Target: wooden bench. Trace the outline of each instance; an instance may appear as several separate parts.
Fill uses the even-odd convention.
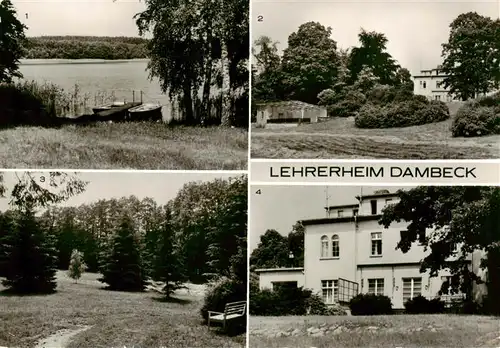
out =
[[[224,331],[226,328],[226,323],[229,321],[244,317],[246,316],[246,312],[247,306],[246,301],[240,301],[236,302],[231,302],[226,304],[225,307],[224,312],[220,312],[208,311],[208,328],[211,322],[217,322],[222,323]]]

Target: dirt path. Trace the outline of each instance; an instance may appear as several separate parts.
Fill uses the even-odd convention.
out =
[[[75,329],[66,329],[60,330],[54,334],[38,342],[35,348],[65,348],[70,342],[73,337],[82,332],[87,330],[92,326],[82,326]]]

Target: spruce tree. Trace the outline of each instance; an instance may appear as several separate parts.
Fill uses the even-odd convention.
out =
[[[86,270],[86,266],[83,260],[83,254],[77,250],[73,250],[71,256],[68,272],[68,275],[77,282],[78,280]]]
[[[147,277],[144,267],[142,263],[140,246],[136,238],[133,223],[129,216],[124,216],[121,220],[114,237],[111,243],[109,252],[105,255],[101,269],[102,277],[98,280],[108,284],[109,290],[128,291],[143,291],[147,283]]]
[[[168,300],[178,289],[184,288],[183,282],[185,282],[186,278],[184,270],[185,267],[184,260],[181,250],[176,246],[175,239],[175,235],[172,223],[172,215],[169,207],[167,205],[165,213],[165,220],[162,225],[158,235],[157,246],[157,250],[153,257],[153,279],[156,281],[160,281],[165,283],[163,291]]]
[[[21,294],[40,293],[51,293],[55,291],[57,285],[56,280],[56,274],[57,254],[52,236],[44,233],[36,219],[32,208],[27,207],[24,209],[20,210],[10,232],[4,242],[6,253],[5,263],[6,269],[6,279],[1,283],[12,292]]]

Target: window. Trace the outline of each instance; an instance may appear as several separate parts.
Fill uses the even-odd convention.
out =
[[[354,209],[353,210],[353,216],[357,216],[359,211],[360,210],[356,208]]]
[[[279,113],[278,116],[279,120],[280,119],[284,118],[284,113]]]
[[[403,278],[403,303],[405,303],[409,300],[421,295],[422,279],[420,278]]]
[[[321,281],[322,285],[322,295],[323,301],[327,304],[333,304],[338,298],[338,281],[336,280],[323,280]]]
[[[343,217],[343,210],[338,210],[337,212],[337,216],[340,218]]]
[[[420,81],[420,85],[422,88],[423,82],[423,81]]]
[[[426,87],[426,83],[424,80],[423,85],[424,90]]]
[[[321,257],[328,257],[328,237],[326,236],[322,236],[321,239]]]
[[[371,205],[371,213],[372,215],[377,214],[377,200],[372,200],[370,201]]]
[[[376,233],[371,233],[371,255],[374,256],[378,256],[382,255],[382,233],[380,232],[374,232]]]
[[[338,235],[333,235],[332,238],[332,257],[339,257],[339,239]]]
[[[391,203],[392,199],[386,199],[385,201],[385,205],[391,204],[390,201]]]
[[[378,278],[380,279],[368,279],[368,292],[369,294],[382,295],[384,294],[384,279],[382,278]]]
[[[441,85],[441,81],[436,81],[436,88],[438,88],[439,89]]]
[[[441,97],[440,95],[436,95],[435,98],[435,100],[440,101]]]

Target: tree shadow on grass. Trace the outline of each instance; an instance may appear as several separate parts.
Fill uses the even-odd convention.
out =
[[[0,290],[0,297],[20,297],[41,296],[46,296],[51,295],[57,293],[57,290],[56,290],[49,292],[17,292],[12,289],[8,288],[6,289]]]
[[[174,303],[178,304],[185,305],[192,303],[193,301],[189,299],[186,299],[174,297],[170,297],[168,298],[164,296],[160,297],[152,297],[153,300],[157,302],[166,303]]]

